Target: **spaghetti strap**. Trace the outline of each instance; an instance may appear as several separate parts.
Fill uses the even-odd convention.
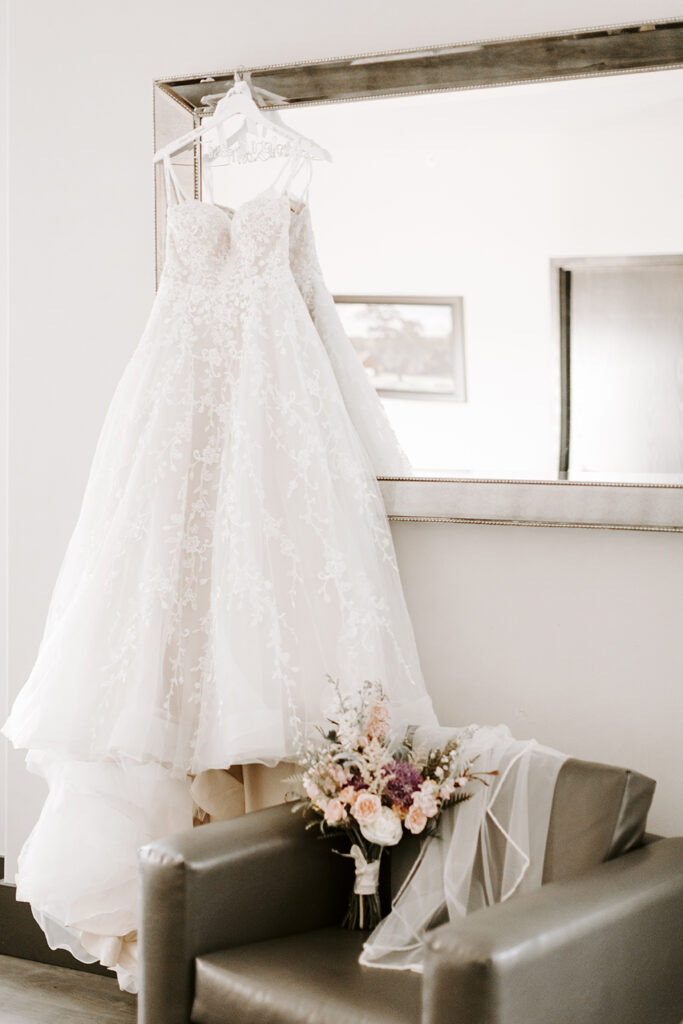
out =
[[[169,155],[164,155],[163,162],[167,201],[169,205],[182,203],[187,201],[187,197],[184,192],[181,186],[177,174],[173,168]]]
[[[305,168],[306,172],[306,180],[304,188],[299,192],[297,197],[300,202],[306,203],[308,200],[309,192],[313,174],[313,161],[311,157],[305,154],[299,154],[299,159],[294,162],[287,175],[284,182],[284,191],[288,191],[301,170]],[[282,169],[287,171],[287,168]]]
[[[211,162],[208,157],[204,152],[202,146],[201,163],[202,200],[207,201],[213,205],[214,203],[213,172]]]
[[[306,182],[300,197],[304,202],[308,202],[311,182],[313,177],[313,159],[307,156],[305,165],[307,174],[306,177]]]
[[[302,154],[300,150],[294,150],[277,175],[271,187],[275,189],[281,188],[282,192],[286,193],[299,172],[305,165],[311,166],[312,162],[310,157]],[[307,184],[306,192],[309,190]]]

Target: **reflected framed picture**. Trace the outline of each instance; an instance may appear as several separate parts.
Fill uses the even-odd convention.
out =
[[[336,294],[335,302],[344,327],[378,393],[385,396],[466,402],[466,381],[462,297],[357,296]]]

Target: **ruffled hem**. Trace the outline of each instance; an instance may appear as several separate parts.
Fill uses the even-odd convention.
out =
[[[119,986],[122,990],[135,995],[138,991],[138,952],[137,931],[121,937],[96,935],[70,928],[52,918],[47,914],[32,906],[32,913],[45,935],[49,947],[54,950],[60,949],[68,952],[81,962],[88,964],[97,962],[116,973]]]
[[[137,989],[137,854],[140,847],[156,839],[193,827],[193,803],[190,779],[177,780],[156,765],[123,765],[112,763],[67,762],[33,752],[30,756],[32,771],[39,771],[48,781],[49,793],[37,823],[20,855],[17,877],[17,900],[28,902],[52,949],[66,949],[85,964],[97,961],[116,972],[121,988],[132,993]]]

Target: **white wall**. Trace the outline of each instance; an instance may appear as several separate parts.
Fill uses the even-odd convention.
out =
[[[203,0],[200,8],[177,0],[122,1],[106,5],[80,0],[10,0],[10,182],[12,202],[8,228],[12,262],[10,282],[11,355],[9,549],[9,693],[14,694],[26,678],[37,650],[50,593],[76,515],[103,413],[144,324],[153,293],[151,82],[155,77],[388,48],[406,47],[683,15],[680,1],[578,0],[565,8],[538,0],[519,5],[489,1],[466,5],[440,0],[348,0],[339,6],[312,0],[263,0],[258,4]],[[605,666],[609,678],[597,680],[593,697],[605,744],[592,755],[632,763],[633,737],[655,759],[660,779],[673,779],[678,751],[662,764],[655,753],[665,746],[673,696],[665,708],[665,694],[680,677],[680,646],[672,617],[653,614],[651,573],[659,587],[657,551],[669,573],[682,552],[680,537],[559,530],[537,531],[405,526],[397,531],[409,598],[416,614],[425,663],[446,717],[463,720],[455,672],[478,686],[477,718],[491,720],[509,717],[509,706],[500,705],[501,671],[512,663],[527,706],[548,686],[554,693],[536,732],[552,743],[559,718],[567,723],[563,746],[581,754],[584,726],[566,714],[568,671],[539,657],[550,642],[547,630],[552,602],[562,599],[564,646],[589,663],[591,654]],[[8,877],[12,877],[17,852],[37,814],[43,787],[24,772],[21,754],[10,753],[6,789]],[[622,684],[621,658],[609,660],[604,650],[632,639],[634,621],[657,668],[645,682],[628,674],[628,706],[604,698]],[[616,602],[604,636],[585,631],[586,586],[596,563],[604,565],[606,591]],[[511,628],[515,591],[500,569],[521,559],[538,587],[523,634]],[[423,622],[424,609],[438,592],[440,607],[468,608],[469,629],[459,628],[460,645],[453,651],[445,612],[440,624]],[[661,804],[655,824],[667,830],[682,826]],[[456,589],[469,553],[467,596]],[[484,657],[483,636],[497,648],[496,658]],[[611,736],[622,737],[623,757],[612,753]],[[630,708],[642,695],[641,712],[634,723]],[[452,566],[453,598],[442,574]],[[436,562],[441,575],[434,583],[428,569]],[[680,598],[672,581],[667,590],[672,602]],[[535,604],[545,612],[535,628]]]
[[[4,721],[8,708],[7,672],[8,640],[7,622],[8,610],[8,579],[7,564],[8,546],[7,523],[8,485],[8,432],[9,398],[8,388],[9,366],[8,244],[9,240],[7,231],[4,226],[0,232],[0,579],[0,716]],[[7,173],[7,121],[5,117],[0,136],[0,225],[7,225],[8,188]],[[0,78],[0,109],[6,112],[8,77],[7,44],[7,5],[3,4],[0,10],[0,51],[2,55],[2,74]],[[0,747],[0,856],[5,848],[5,838],[7,830],[5,797],[7,757],[4,749]]]
[[[683,540],[676,535],[590,529],[453,526],[446,524],[395,523],[393,532],[424,669],[441,719],[450,722],[506,722],[517,737],[535,739],[576,756],[634,768],[658,780],[650,827],[665,834],[683,834],[683,746],[683,645],[681,635]]]

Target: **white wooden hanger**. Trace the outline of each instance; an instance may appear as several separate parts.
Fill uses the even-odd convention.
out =
[[[210,132],[215,132],[229,120],[240,115],[245,121],[232,135],[224,136],[224,132],[218,132],[218,136],[223,144],[229,143],[230,139],[244,134],[243,128],[257,135],[259,139],[263,139],[264,135],[275,136],[287,142],[293,149],[312,158],[331,161],[330,154],[318,144],[287,126],[275,112],[266,115],[256,103],[247,83],[238,71],[235,75],[235,84],[218,103],[213,115],[196,128],[161,148],[154,154],[154,162],[158,163],[185,149]]]

